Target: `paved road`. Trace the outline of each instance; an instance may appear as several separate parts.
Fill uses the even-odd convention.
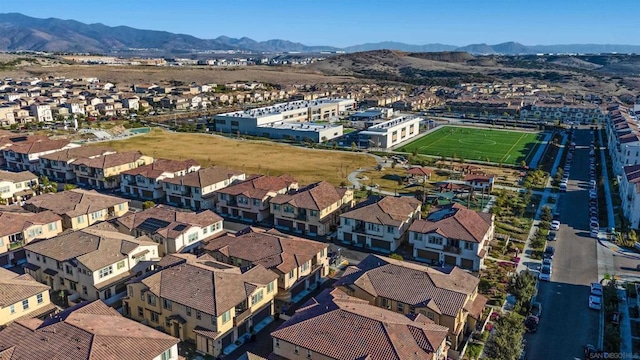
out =
[[[529,360],[560,359],[573,359],[583,357],[582,348],[586,343],[597,344],[599,320],[598,312],[588,309],[589,284],[598,280],[598,266],[596,256],[597,241],[589,237],[588,204],[588,186],[589,150],[576,148],[569,178],[568,191],[560,196],[558,207],[562,224],[555,243],[556,251],[553,261],[552,282],[540,282],[537,299],[543,305],[543,312],[537,334],[527,334],[527,354]],[[575,138],[577,145],[589,145],[590,137],[588,130],[577,130]]]

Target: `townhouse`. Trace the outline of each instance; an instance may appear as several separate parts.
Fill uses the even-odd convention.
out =
[[[225,217],[240,219],[253,222],[262,222],[270,216],[270,200],[278,194],[284,194],[292,190],[298,189],[298,182],[290,176],[286,175],[277,176],[255,175],[245,180],[228,186],[216,191],[218,199],[216,207],[217,213]]]
[[[477,212],[456,203],[451,206],[437,209],[428,214],[427,218],[415,221],[409,229],[409,241],[413,248],[413,258],[435,264],[442,263],[455,266],[474,271],[479,271],[483,264],[489,244],[494,236],[494,215],[489,213]]]
[[[328,275],[328,244],[323,243],[283,234],[274,229],[266,230],[249,227],[234,234],[229,234],[214,239],[204,244],[204,250],[217,260],[226,263],[241,267],[260,265],[275,272],[279,276],[277,298],[280,302],[278,308],[285,304],[297,302],[312,289],[325,280]]]
[[[29,198],[35,193],[34,188],[39,185],[38,177],[29,171],[13,172],[0,170],[0,204],[9,205],[20,202]]]
[[[30,115],[34,117],[38,122],[52,122],[53,118],[51,108],[48,103],[41,103],[40,102],[31,104],[30,108]]]
[[[184,252],[194,252],[202,242],[223,234],[223,219],[211,210],[205,210],[197,213],[181,211],[173,208],[162,206],[157,206],[140,212],[130,213],[120,217],[113,222],[121,232],[137,236],[147,236],[160,245],[160,255]]]
[[[347,294],[367,301],[369,304],[405,315],[423,315],[438,324],[448,328],[448,339],[453,349],[458,349],[465,339],[465,335],[475,330],[477,325],[482,322],[482,313],[488,298],[478,294],[479,279],[457,267],[440,267],[434,268],[371,254],[357,265],[347,267],[342,277],[333,285]]]
[[[12,146],[22,144],[22,145],[40,140],[45,140],[48,138],[45,136],[35,135],[31,135],[13,134],[7,131],[8,132],[0,132],[0,168],[6,168],[6,160],[4,157],[4,150]]]
[[[20,320],[34,318],[42,318],[47,316],[56,311],[55,305],[50,302],[49,292],[50,287],[38,282],[28,274],[18,274],[12,271],[0,267],[0,288],[4,289],[0,294],[0,330],[15,321]],[[0,356],[3,354],[0,349]]]
[[[179,340],[156,330],[123,317],[114,309],[99,301],[84,303],[64,311],[49,319],[44,320],[32,319],[16,321],[0,333],[0,356],[4,359],[47,359],[55,355],[76,360],[97,360],[120,359],[143,360],[179,360],[177,345]]]
[[[165,196],[164,188],[162,182],[164,179],[182,176],[200,169],[200,165],[194,160],[188,160],[182,161],[163,159],[158,159],[149,164],[126,170],[120,173],[120,189],[122,193],[138,198],[149,200],[164,200]]]
[[[100,189],[115,189],[119,188],[121,179],[120,174],[125,171],[149,164],[153,163],[153,158],[144,155],[138,151],[131,151],[129,152],[116,153],[90,158],[79,158],[72,163],[73,171],[75,175],[77,184],[86,187],[90,187]]]
[[[38,172],[43,175],[48,177],[50,180],[68,183],[76,183],[76,176],[72,163],[79,159],[91,159],[117,153],[114,149],[106,147],[95,146],[82,146],[58,151],[40,156],[39,161]]]
[[[618,177],[619,179],[619,190],[622,201],[622,207],[625,218],[629,221],[632,228],[636,228],[640,227],[640,164],[638,165],[632,165],[624,166],[623,171],[623,175]]]
[[[349,359],[384,360],[393,359],[432,360],[443,360],[447,358],[448,347],[446,342],[447,328],[436,324],[432,320],[421,314],[409,316],[370,305],[367,301],[352,297],[337,289],[327,289],[300,308],[293,316],[271,333],[273,340],[273,351],[269,359],[330,359],[334,360]]]
[[[223,188],[246,179],[244,172],[234,170],[221,166],[212,166],[214,167],[205,168],[179,176],[163,179],[162,183],[163,189],[166,195],[166,203],[172,205],[189,208],[194,210],[207,209],[215,209],[217,202],[217,195],[216,191]]]
[[[17,210],[11,209],[11,211],[6,211],[0,210],[0,267],[7,267],[14,266],[26,261],[26,255],[22,247],[27,244],[35,240],[49,238],[57,235],[62,232],[62,221],[61,217],[49,211],[37,213],[33,213],[22,210]]]
[[[58,215],[62,218],[62,224],[64,229],[71,229],[76,230],[85,228],[95,223],[121,216],[128,212],[128,201],[124,199],[112,196],[101,194],[95,191],[84,190],[80,189],[73,189],[57,193],[48,193],[37,196],[30,199],[25,202],[24,207],[27,210],[38,213],[44,211],[50,211]]]
[[[270,200],[270,206],[276,228],[308,234],[314,236],[322,236],[334,231],[339,222],[339,215],[354,206],[353,191],[348,189],[335,187],[324,180],[304,187],[287,194],[278,194]]]
[[[128,284],[128,295],[123,300],[123,313],[128,317],[164,331],[184,341],[194,342],[199,353],[215,357],[220,356],[225,348],[239,341],[243,341],[263,328],[265,323],[272,321],[273,309],[273,300],[277,290],[277,275],[259,265],[246,270],[220,263],[207,255],[199,257],[189,254],[174,254],[162,260],[163,267],[155,272],[134,280]]]
[[[158,245],[146,237],[136,237],[120,233],[116,228],[104,222],[78,231],[64,233],[52,238],[31,243],[25,247],[28,262],[24,266],[26,272],[38,281],[48,285],[55,291],[63,291],[69,305],[85,300],[90,301],[100,299],[111,305],[126,294],[126,282],[139,274],[143,274],[159,257]]]
[[[395,251],[407,238],[406,233],[410,226],[415,220],[420,218],[421,202],[415,198],[386,196],[381,198],[373,196],[356,205],[354,209],[340,215],[340,224],[337,235],[338,240],[344,243],[388,253]]]
[[[614,174],[621,177],[623,174],[622,170],[624,166],[631,165],[635,165],[640,163],[640,132],[637,121],[634,117],[630,115],[629,109],[616,105],[612,105],[608,114],[605,126],[608,144],[607,148],[612,160]]]
[[[39,157],[43,155],[70,148],[80,147],[80,145],[71,143],[67,140],[63,139],[55,140],[45,139],[47,140],[38,140],[31,142],[25,142],[13,144],[13,145],[2,150],[3,156],[5,160],[7,169],[14,171],[27,171],[38,172]]]
[[[566,122],[575,121],[586,124],[603,121],[605,118],[605,114],[598,105],[590,103],[576,103],[553,100],[537,100],[530,105],[520,108],[520,118],[526,120],[538,120]]]

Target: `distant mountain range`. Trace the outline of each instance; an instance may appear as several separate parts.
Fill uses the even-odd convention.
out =
[[[35,51],[108,53],[154,51],[166,54],[176,54],[210,50],[233,50],[263,53],[340,51],[355,52],[387,49],[411,52],[465,51],[474,54],[500,54],[509,55],[547,53],[640,53],[640,46],[635,45],[599,44],[543,45],[528,46],[515,42],[508,42],[494,45],[482,44],[473,44],[461,47],[453,45],[441,44],[412,45],[399,42],[388,42],[370,43],[340,48],[329,46],[308,46],[300,43],[277,39],[258,42],[246,37],[240,39],[221,36],[214,39],[202,39],[189,35],[151,30],[142,30],[124,26],[111,27],[101,24],[85,24],[77,21],[52,18],[44,19],[35,18],[16,13],[0,14],[0,50],[10,51],[27,50]]]

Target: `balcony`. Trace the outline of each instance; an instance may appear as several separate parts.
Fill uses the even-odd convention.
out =
[[[23,240],[19,240],[17,241],[11,242],[8,244],[8,248],[9,250],[13,250],[21,247],[25,245],[25,241]]]
[[[248,308],[247,309],[239,313],[236,310],[236,315],[233,319],[233,323],[234,327],[240,325],[238,324],[242,324],[251,314],[251,310],[252,309]]]
[[[307,217],[306,213],[298,213],[296,217],[296,220],[305,221],[307,221],[308,217]]]
[[[453,246],[447,245],[445,247],[444,245],[443,251],[446,252],[457,254],[461,254],[461,249],[462,248]]]

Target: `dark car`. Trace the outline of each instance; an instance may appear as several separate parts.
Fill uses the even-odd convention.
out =
[[[543,256],[544,254],[544,258],[547,258],[552,259],[554,255],[555,251],[554,247],[550,246],[548,246],[544,251]]]
[[[529,315],[525,320],[524,324],[525,326],[526,331],[532,333],[537,331],[537,329],[539,322],[539,318],[535,316],[531,315]]]
[[[532,302],[531,304],[530,315],[540,318],[541,317],[542,309],[542,304],[539,302]]]
[[[556,241],[557,239],[557,232],[553,231],[551,231],[548,233],[547,240],[550,241]]]
[[[551,220],[555,220],[560,221],[560,214],[558,213],[554,213],[553,215],[553,219]]]

